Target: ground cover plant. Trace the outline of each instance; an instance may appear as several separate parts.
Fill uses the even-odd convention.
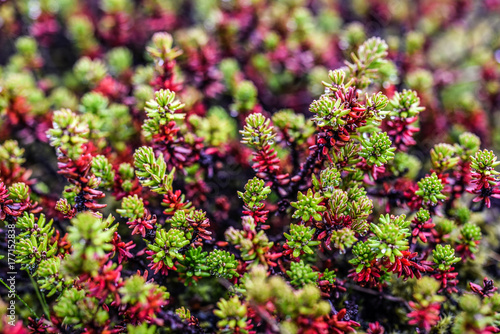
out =
[[[0,332],[5,333],[379,333],[495,333],[500,331],[499,256],[500,163],[495,152],[499,146],[500,54],[500,5],[499,1],[391,0],[322,1],[318,0],[243,1],[20,0],[0,2],[0,166]]]

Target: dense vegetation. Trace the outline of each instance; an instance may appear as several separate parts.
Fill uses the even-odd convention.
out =
[[[188,0],[170,1],[148,0],[9,0],[0,2],[0,293],[0,333],[355,333],[495,333],[500,331],[499,256],[500,163],[494,153],[500,145],[500,35],[500,1],[394,0],[323,1],[319,0]]]

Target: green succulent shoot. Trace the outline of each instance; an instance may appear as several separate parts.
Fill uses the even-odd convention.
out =
[[[286,244],[293,251],[292,253],[293,257],[298,258],[302,252],[308,254],[314,254],[314,251],[312,247],[314,247],[320,244],[320,241],[315,241],[313,240],[315,229],[304,225],[291,224],[289,233],[284,233],[285,238],[287,239]]]
[[[153,334],[157,333],[157,327],[154,325],[149,325],[146,321],[141,324],[136,326],[129,324],[127,326],[127,333],[130,334]]]
[[[247,80],[243,80],[237,84],[234,94],[234,103],[231,107],[240,113],[249,112],[254,108],[257,102],[257,89],[253,83],[253,82]]]
[[[414,179],[418,174],[420,172],[422,163],[416,156],[409,154],[405,152],[400,151],[395,153],[395,156],[390,167],[392,172],[399,177],[405,177],[409,179]]]
[[[73,284],[72,281],[65,278],[61,270],[61,258],[57,256],[53,256],[49,258],[40,262],[39,266],[36,272],[37,280],[40,288],[48,292],[46,296],[50,297],[55,294],[61,292],[68,287]]]
[[[135,173],[134,169],[131,164],[127,163],[121,163],[118,168],[118,173],[123,182],[122,182],[121,186],[124,191],[128,192],[132,190],[134,185],[133,182],[134,176],[135,178]]]
[[[20,239],[32,236],[41,236],[51,238],[54,232],[53,226],[53,220],[47,221],[44,214],[40,214],[40,217],[35,217],[34,213],[29,214],[25,211],[22,216],[17,219],[16,223],[16,227],[20,229],[21,231],[17,237]]]
[[[209,253],[207,260],[207,264],[212,275],[223,278],[230,279],[235,276],[239,276],[236,270],[238,266],[238,262],[235,258],[234,254],[232,254],[226,251],[218,249],[216,249]]]
[[[37,41],[33,38],[28,36],[22,36],[17,39],[15,43],[15,48],[16,46],[17,51],[23,58],[30,59],[35,57],[38,51]]]
[[[246,330],[247,326],[247,309],[246,305],[241,302],[237,296],[233,296],[233,297],[227,300],[222,298],[217,304],[217,309],[214,310],[214,314],[222,320],[217,322],[217,327],[219,328],[219,332],[229,334],[238,333],[247,334],[249,330]]]
[[[360,145],[353,141],[349,141],[346,145],[342,146],[338,152],[333,156],[334,163],[340,171],[344,171],[354,173],[359,169],[355,165],[362,160],[361,159],[359,153],[360,149]]]
[[[107,74],[107,69],[105,64],[101,60],[97,59],[93,60],[87,57],[81,57],[75,64],[73,68],[73,72],[78,82],[83,85],[91,87],[97,85]]]
[[[79,107],[79,111],[83,113],[88,113],[98,115],[103,115],[106,111],[108,107],[109,103],[109,99],[103,95],[99,93],[95,92],[89,92],[82,96],[80,103],[81,103]]]
[[[433,251],[433,260],[439,270],[443,272],[449,271],[453,265],[461,260],[460,257],[455,257],[455,250],[448,244],[444,245],[438,244]]]
[[[50,145],[58,148],[64,152],[70,159],[77,160],[83,152],[82,145],[88,141],[88,137],[89,131],[88,124],[82,122],[81,118],[70,110],[68,109],[63,109],[55,112],[54,111],[52,128],[47,131],[47,134],[50,140]]]
[[[170,298],[170,294],[164,286],[159,286],[156,284],[146,280],[144,276],[136,274],[125,279],[122,287],[118,290],[122,297],[121,303],[126,304],[132,305],[143,304],[147,304],[149,296],[153,293],[161,293],[164,300]]]
[[[345,254],[347,248],[351,248],[354,243],[358,240],[355,236],[356,232],[352,229],[347,227],[339,230],[332,231],[330,240],[334,247],[340,251],[340,254]]]
[[[228,228],[225,233],[225,237],[227,241],[236,246],[240,251],[242,260],[246,261],[249,265],[251,267],[261,264],[267,268],[268,265],[266,255],[269,250],[275,243],[270,242],[263,229],[257,232],[255,220],[249,216],[244,216],[242,219],[243,230],[238,230],[232,227]]]
[[[430,212],[427,210],[423,208],[420,208],[417,212],[415,217],[418,222],[423,223],[424,223],[430,220],[431,218]]]
[[[462,228],[460,232],[461,236],[460,240],[460,244],[467,246],[472,253],[476,253],[478,250],[477,244],[482,238],[481,228],[474,223],[468,221]]]
[[[117,75],[120,75],[131,67],[133,59],[133,56],[130,50],[124,47],[117,47],[109,51],[106,55],[111,72]]]
[[[382,92],[378,92],[376,93],[375,93],[370,96],[367,95],[366,102],[367,106],[370,108],[377,110],[377,112],[376,116],[383,117],[389,113],[389,111],[384,111],[384,110],[387,106],[389,103],[389,101],[386,95],[385,96]]]
[[[359,46],[356,54],[352,53],[353,63],[347,63],[348,69],[348,76],[353,77],[355,86],[358,88],[363,89],[367,87],[371,82],[379,77],[379,72],[383,65],[387,63],[386,59],[388,47],[387,43],[383,40],[377,37],[372,37]]]
[[[365,189],[356,184],[351,186],[347,192],[340,189],[333,190],[329,202],[329,206],[332,214],[338,217],[345,216],[349,216],[352,222],[351,229],[355,232],[364,235],[368,227],[367,219],[371,213],[373,208],[373,202],[366,194]]]
[[[55,209],[61,213],[66,216],[71,215],[73,208],[66,198],[60,198],[57,202],[55,208]]]
[[[50,239],[48,237],[40,235],[31,235],[31,236],[19,239],[16,244],[15,248],[16,260],[17,263],[23,263],[23,270],[39,264],[43,260],[45,260],[53,256],[57,253],[57,243],[50,243]]]
[[[192,316],[190,311],[184,307],[181,307],[175,310],[176,315],[177,315],[184,321],[188,321],[190,320]]]
[[[145,110],[147,117],[142,127],[145,138],[149,140],[155,135],[159,133],[161,127],[172,121],[180,121],[185,118],[185,114],[178,111],[184,107],[184,104],[180,103],[176,98],[176,93],[169,90],[162,90],[155,92],[155,98],[147,102],[146,103]]]
[[[104,188],[108,189],[112,188],[114,184],[115,172],[112,165],[105,156],[101,155],[93,157],[91,167],[92,165],[92,173],[97,177],[100,182],[100,186],[104,187]]]
[[[347,193],[348,197],[347,206],[348,210],[347,212],[351,218],[352,222],[351,229],[355,232],[364,235],[368,228],[368,223],[367,219],[373,210],[373,202],[366,194],[365,188],[354,186],[349,189]]]
[[[472,170],[487,176],[495,176],[500,174],[499,172],[495,171],[495,167],[500,166],[500,161],[497,161],[497,158],[493,151],[489,151],[485,149],[486,150],[478,151],[475,156],[471,158],[471,168]],[[492,185],[496,184],[494,180],[487,181]]]
[[[116,210],[121,216],[129,219],[132,221],[143,217],[145,212],[144,206],[143,199],[134,194],[123,198],[121,205],[121,209]]]
[[[15,140],[6,140],[0,147],[0,160],[4,164],[11,168],[17,165],[22,165],[25,161],[23,155],[25,150],[22,148],[20,148],[18,142]]]
[[[160,194],[164,194],[172,190],[172,184],[175,172],[175,168],[174,167],[170,173],[167,173],[167,166],[162,153],[160,153],[156,159],[152,147],[144,146],[137,149],[134,154],[134,163],[136,170],[136,174],[142,185],[151,188],[152,191]]]
[[[345,123],[345,116],[348,115],[351,110],[346,106],[345,106],[341,99],[335,99],[327,95],[323,95],[317,100],[313,101],[308,110],[315,115],[312,119],[318,127],[323,127],[328,126],[335,130],[344,125]]]
[[[152,257],[155,264],[161,261],[169,268],[173,268],[175,260],[183,260],[183,254],[181,253],[181,249],[190,244],[190,240],[187,239],[184,232],[178,229],[172,228],[168,232],[163,229],[158,230],[154,242],[148,245],[148,249],[150,249],[153,253]]]
[[[151,43],[152,44],[145,48],[148,53],[155,61],[158,65],[162,64],[166,61],[171,61],[173,60],[182,54],[182,51],[175,47],[173,47],[173,40],[172,36],[168,33],[164,32],[157,32],[152,36]]]
[[[297,202],[291,202],[290,205],[296,209],[296,210],[292,217],[295,218],[301,218],[305,222],[309,221],[312,218],[317,221],[321,221],[322,217],[321,212],[325,212],[326,207],[320,204],[324,200],[319,192],[313,193],[312,189],[309,189],[305,195],[299,191],[298,193]]]
[[[320,281],[327,281],[331,284],[334,284],[336,280],[336,273],[334,270],[326,269],[325,270],[320,276]]]
[[[16,262],[23,264],[22,269],[36,269],[39,264],[43,261],[52,258],[57,252],[57,243],[51,241],[53,235],[55,230],[52,226],[53,220],[47,221],[43,214],[38,218],[31,214],[24,212],[22,216],[18,218],[15,226],[20,229],[20,233],[16,237],[15,253],[16,257]]]
[[[432,303],[441,303],[447,299],[443,296],[439,295],[438,292],[440,288],[440,282],[431,277],[425,276],[417,281],[414,291],[413,297],[420,305],[424,306],[428,305]]]
[[[444,172],[445,170],[453,168],[460,160],[459,156],[455,156],[456,148],[449,144],[441,143],[434,146],[430,153],[431,157],[431,162],[434,170],[440,172]]]
[[[338,187],[339,187],[342,182],[341,173],[335,167],[331,166],[322,170],[320,174],[320,181],[319,183],[314,173],[312,177],[313,185],[315,185],[315,190],[321,190],[324,197],[329,198],[332,196],[332,192]]]
[[[91,50],[97,47],[98,43],[94,36],[94,28],[92,23],[87,16],[79,15],[68,21],[68,29],[70,34],[70,38],[75,42],[76,46],[80,51]]]
[[[246,206],[251,210],[258,210],[263,208],[264,204],[263,202],[271,192],[271,188],[265,185],[264,181],[256,177],[252,178],[254,179],[249,180],[245,186],[245,192],[243,193],[239,191],[237,192],[239,197],[242,198]]]
[[[316,281],[320,273],[314,273],[310,274],[311,268],[304,269],[305,276],[300,277],[300,269],[296,269],[291,267],[290,274],[293,275],[292,271],[296,271],[297,277],[297,283],[300,285],[302,281],[310,283],[298,290],[293,289],[282,277],[278,276],[268,277],[267,272],[263,267],[258,266],[254,268],[246,275],[243,284],[247,297],[250,303],[260,305],[266,305],[271,299],[276,307],[276,311],[281,318],[296,319],[302,315],[311,316],[315,318],[328,314],[331,310],[331,308],[327,301],[321,300],[321,294],[316,285]],[[292,262],[291,266],[304,268],[304,264]]]
[[[193,229],[187,220],[187,216],[185,211],[181,210],[177,210],[173,216],[165,222],[169,224],[170,224],[171,227],[182,230],[183,231],[187,234],[187,238],[190,239],[192,237],[191,233]]]
[[[316,284],[320,273],[314,271],[310,265],[306,264],[302,260],[299,262],[290,262],[290,270],[285,271],[290,278],[290,282],[293,286],[297,287],[301,287],[310,284]]]
[[[111,215],[105,220],[90,212],[82,212],[71,220],[72,225],[68,229],[68,239],[73,246],[74,254],[79,254],[84,255],[88,259],[100,258],[104,256],[106,251],[110,251],[113,247],[111,243],[110,243],[117,228],[116,224],[112,226],[114,219]]]
[[[335,91],[338,87],[342,86],[344,87],[348,87],[354,82],[350,79],[347,83],[346,80],[346,73],[344,70],[340,69],[335,69],[337,70],[331,70],[328,72],[328,76],[331,82],[332,83],[323,82],[323,85],[331,91]]]
[[[258,150],[262,149],[264,146],[273,144],[276,135],[269,119],[259,113],[255,113],[249,115],[246,119],[244,129],[240,131],[242,138],[242,143],[246,144],[251,147]]]
[[[448,219],[436,219],[435,222],[436,224],[435,228],[438,233],[442,236],[446,236],[450,234],[451,232],[457,228],[455,221]]]
[[[415,91],[405,89],[401,92],[396,92],[393,97],[390,101],[390,106],[392,110],[391,115],[403,118],[408,118],[417,116],[417,115],[426,108],[420,106],[420,99]]]
[[[459,136],[458,140],[458,144],[455,145],[456,150],[458,155],[460,156],[463,161],[470,161],[473,156],[479,151],[481,145],[481,141],[479,137],[472,133],[468,132],[464,132]]]
[[[348,262],[356,267],[356,273],[360,272],[366,267],[371,267],[371,264],[377,254],[373,252],[369,242],[360,241],[353,246],[352,251],[354,258]]]
[[[410,236],[409,227],[410,222],[406,221],[406,215],[396,216],[391,216],[388,214],[384,215],[380,215],[379,224],[371,223],[370,230],[374,235],[368,239],[367,243],[376,254],[376,258],[380,258],[385,257],[389,258],[391,262],[395,262],[395,256],[400,257],[404,255],[400,252],[409,249],[408,238]]]
[[[74,325],[75,328],[81,328],[84,323],[92,322],[103,326],[109,317],[109,313],[103,308],[99,306],[99,302],[96,298],[88,296],[88,293],[83,289],[79,290],[75,287],[65,290],[54,306],[53,309],[58,318],[63,319],[63,324]]]
[[[415,192],[416,195],[422,198],[424,203],[428,205],[437,205],[441,201],[445,200],[446,196],[442,193],[444,186],[441,180],[437,176],[435,172],[431,176],[427,176],[418,182],[419,189]]]
[[[368,165],[371,166],[375,165],[377,166],[381,166],[385,164],[394,158],[394,152],[396,149],[395,147],[391,147],[392,143],[387,133],[383,132],[377,132],[379,133],[374,133],[368,138],[362,141],[362,148],[359,155],[365,158]]]
[[[207,252],[202,251],[202,247],[198,247],[196,248],[190,247],[185,253],[183,258],[177,261],[179,262],[177,266],[179,275],[184,282],[185,285],[196,285],[198,280],[203,277],[210,277],[209,269],[210,269],[207,265]]]

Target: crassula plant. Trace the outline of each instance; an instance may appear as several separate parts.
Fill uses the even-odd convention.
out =
[[[495,133],[500,93],[497,41],[488,33],[466,51],[452,42],[462,33],[478,37],[459,25],[464,22],[494,21],[500,7],[494,0],[473,6],[469,0],[455,6],[447,1],[282,1],[192,1],[66,0],[62,1],[5,1],[0,3],[0,39],[7,46],[0,53],[0,303],[0,333],[286,333],[290,334],[393,333],[500,333],[499,252],[500,164],[495,153],[500,139]],[[442,59],[443,42],[466,59],[445,52],[452,60]],[[471,30],[482,36],[486,26],[471,24]]]

